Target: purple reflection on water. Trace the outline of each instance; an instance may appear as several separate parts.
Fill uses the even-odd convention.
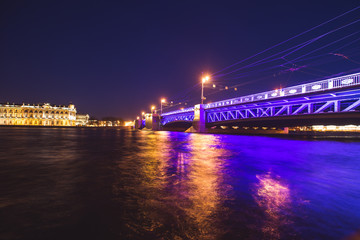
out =
[[[2,128],[0,136],[0,187],[1,191],[0,202],[0,239],[70,239],[70,236],[81,239],[341,239],[349,236],[360,228],[360,142],[313,140],[302,140],[268,137],[178,133],[174,132],[155,132],[121,131],[114,129],[74,129]]]
[[[358,158],[360,154],[360,143],[354,142],[303,140],[296,140],[277,138],[249,136],[211,135],[190,135],[182,133],[169,133],[170,138],[174,138],[177,143],[179,138],[186,142],[185,147],[181,151],[188,151],[192,154],[183,153],[179,155],[182,162],[191,168],[187,176],[197,175],[204,191],[208,189],[207,194],[218,197],[211,199],[218,206],[211,210],[215,214],[222,214],[222,222],[216,222],[223,231],[220,235],[228,237],[241,236],[249,236],[267,239],[290,238],[300,239],[315,238],[336,239],[347,236],[360,228],[360,188],[358,184],[360,179],[360,170]],[[198,174],[199,169],[206,169],[210,172],[206,175]],[[197,189],[189,188],[201,196],[202,192]],[[202,198],[205,202],[210,199]],[[195,204],[201,206],[200,201]],[[195,168],[199,163],[201,167]]]

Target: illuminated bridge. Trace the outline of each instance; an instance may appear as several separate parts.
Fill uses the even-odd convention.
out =
[[[360,124],[360,73],[356,73],[350,75],[342,76],[280,89],[229,99],[207,104],[199,105],[189,108],[181,110],[163,113],[161,116],[161,124],[164,126],[175,125],[179,123],[193,123],[198,122],[207,128],[217,126],[275,126],[279,127],[302,126],[320,124]]]

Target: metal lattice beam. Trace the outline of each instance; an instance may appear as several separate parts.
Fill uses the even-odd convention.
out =
[[[311,114],[321,114],[331,112],[343,112],[356,111],[356,108],[360,106],[360,95],[359,98],[334,100],[327,100],[314,102],[304,103],[292,102],[294,103],[286,103],[286,105],[280,105],[278,104],[275,106],[249,107],[247,108],[243,106],[234,107],[233,109],[225,108],[220,108],[215,111],[209,111],[207,114],[207,122],[211,123],[229,121],[252,118],[262,118],[280,116],[289,116]],[[317,109],[313,112],[311,110],[315,108]]]
[[[338,113],[346,113],[351,111],[360,112],[360,73],[356,73],[349,75],[327,79],[277,90],[270,91],[242,97],[230,99],[204,105],[207,123],[212,123],[252,118],[284,117],[311,114],[320,114],[333,112]],[[176,121],[193,121],[194,117],[194,107],[190,108],[164,113],[161,121],[163,125]]]

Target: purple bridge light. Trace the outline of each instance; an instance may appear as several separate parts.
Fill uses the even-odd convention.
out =
[[[206,113],[206,124],[215,125],[221,123],[242,121],[248,119],[272,118],[296,116],[301,118],[305,115],[310,116],[320,115],[325,113],[329,114],[333,113],[340,114],[355,112],[360,112],[360,73],[356,73],[350,75],[342,76],[280,89],[215,102],[203,105]],[[163,125],[173,122],[182,121],[186,121],[190,122],[194,120],[194,107],[163,113],[161,116]]]

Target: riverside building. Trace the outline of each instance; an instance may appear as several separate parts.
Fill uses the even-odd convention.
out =
[[[77,114],[76,117],[76,126],[87,126],[89,122],[89,115],[87,114]]]
[[[0,104],[0,125],[13,125],[36,126],[76,126],[76,107],[72,104],[68,106],[53,106],[48,103],[45,103],[41,105],[19,104]]]

